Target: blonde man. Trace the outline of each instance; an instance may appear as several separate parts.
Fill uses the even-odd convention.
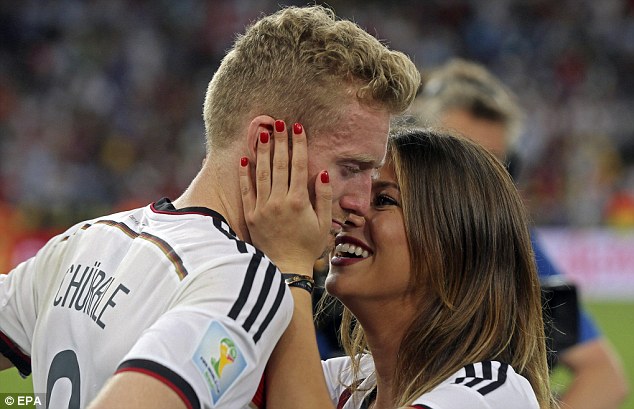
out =
[[[412,62],[403,54],[392,51],[351,22],[338,20],[330,10],[319,7],[285,8],[254,23],[239,37],[211,80],[204,104],[207,156],[200,171],[185,192],[173,202],[165,198],[141,208],[82,222],[50,241],[38,254],[0,279],[0,369],[16,366],[23,374],[33,373],[35,393],[46,393],[47,407],[134,408],[243,408],[251,403],[268,358],[291,318],[294,303],[286,285],[308,285],[310,277],[284,279],[281,273],[296,261],[277,266],[252,245],[242,206],[237,164],[247,167],[255,163],[256,145],[287,147],[288,136],[302,142],[309,132],[307,167],[301,183],[307,183],[320,215],[332,213],[312,244],[316,259],[328,242],[328,230],[339,231],[350,214],[364,215],[369,206],[372,174],[384,161],[390,117],[405,110],[414,97],[421,78]],[[299,260],[311,270],[313,260]],[[279,160],[274,167],[289,166]]]

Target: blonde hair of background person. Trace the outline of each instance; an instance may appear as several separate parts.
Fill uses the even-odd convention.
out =
[[[554,404],[550,392],[540,290],[523,203],[507,171],[491,153],[466,138],[430,129],[402,129],[389,139],[387,160],[374,181],[371,208],[365,216],[351,215],[338,236],[326,283],[327,291],[346,306],[341,338],[348,356],[326,360],[323,368],[328,386],[324,388],[314,331],[309,297],[301,291],[294,291],[295,311],[291,324],[276,347],[267,367],[267,408],[326,408],[337,402],[345,408],[446,407],[552,408]],[[252,220],[250,229],[260,246],[271,254],[271,248],[282,248],[308,232],[295,226],[302,221],[289,216],[296,201],[289,200],[289,206],[280,206],[293,189],[285,187],[277,196],[258,186],[258,201],[245,201],[245,214],[259,213],[260,217]],[[509,378],[500,379],[503,387],[488,394],[476,390],[494,380],[474,374],[473,382],[459,383],[456,378],[464,366],[493,360],[510,365],[523,379],[509,371]],[[287,234],[261,242],[261,235],[278,226],[286,226]],[[273,184],[287,185],[288,175],[273,172]],[[341,246],[349,243],[365,251],[353,257]],[[440,394],[451,402],[450,406],[429,403],[428,399],[438,399]],[[265,210],[268,199],[276,209],[288,209],[287,214]],[[258,166],[269,167],[258,158]],[[376,386],[375,400],[370,396]],[[527,391],[528,383],[535,395]],[[293,166],[292,173],[302,168]]]
[[[457,58],[442,66],[427,72],[423,79],[423,85],[417,97],[409,110],[415,122],[421,125],[443,126],[455,129],[462,133],[466,131],[464,122],[472,117],[487,122],[490,126],[482,130],[472,127],[465,135],[486,147],[502,160],[506,159],[507,153],[515,147],[522,132],[523,114],[516,97],[506,86],[481,65]]]
[[[457,131],[483,145],[503,161],[508,161],[518,143],[522,128],[524,116],[515,94],[481,64],[461,59],[453,59],[440,66],[430,70],[423,75],[423,86],[410,109],[415,122],[446,127]],[[560,399],[563,408],[578,409],[617,409],[628,395],[628,383],[618,355],[607,339],[603,337],[589,314],[581,307],[579,313],[580,339],[574,345],[556,353],[557,362],[570,370],[572,374],[572,381],[561,394]],[[539,276],[543,278],[560,274],[541,249],[537,237],[533,237]]]
[[[329,239],[327,229],[338,229],[350,213],[361,214],[368,210],[372,176],[384,159],[391,116],[404,110],[412,101],[421,80],[417,68],[404,54],[390,50],[355,24],[340,20],[326,7],[287,7],[254,23],[236,42],[211,80],[204,107],[207,153],[203,166],[184,193],[172,202],[167,197],[140,208],[81,222],[48,242],[39,254],[0,278],[0,349],[9,356],[0,356],[0,370],[16,365],[24,375],[32,370],[35,393],[50,392],[51,408],[66,397],[64,390],[71,389],[71,407],[111,408],[164,408],[195,407],[238,408],[249,406],[271,351],[288,324],[294,307],[280,271],[312,274],[312,259],[292,260],[294,242],[286,248],[288,257],[276,266],[252,245],[243,211],[237,164],[254,163],[256,146],[287,145],[289,130],[295,141],[305,141],[305,128],[312,132],[305,171],[312,198],[317,187],[329,186],[333,217],[307,243],[321,252]],[[60,308],[52,299],[57,291],[87,259],[94,268],[87,268],[82,277],[97,271],[104,280],[114,280],[126,290],[117,294],[116,304],[106,291],[102,296],[108,300],[103,328],[75,308]],[[212,346],[231,350],[232,356],[216,369]],[[53,387],[60,378],[70,379],[72,388]],[[65,295],[70,294],[80,286],[70,283]]]

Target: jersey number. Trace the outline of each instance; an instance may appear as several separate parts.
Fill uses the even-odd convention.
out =
[[[46,407],[49,407],[51,393],[56,382],[61,378],[65,378],[69,379],[72,389],[68,407],[70,409],[80,409],[80,388],[81,384],[80,379],[80,371],[77,357],[74,351],[70,350],[64,350],[55,355],[50,366],[47,378],[46,403]]]

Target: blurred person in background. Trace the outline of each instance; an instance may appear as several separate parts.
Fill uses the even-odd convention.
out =
[[[419,124],[442,126],[459,132],[484,146],[506,163],[512,175],[517,173],[518,157],[515,151],[521,131],[523,114],[515,95],[497,78],[482,65],[469,61],[454,59],[426,73],[423,77],[423,86],[411,109],[413,120]],[[555,362],[569,369],[572,374],[572,381],[560,397],[562,408],[579,409],[616,409],[628,396],[628,384],[619,358],[609,341],[604,337],[588,312],[579,306],[578,313],[578,338],[564,349],[556,350]],[[566,282],[541,248],[537,237],[534,233],[532,239],[539,274],[543,284],[555,281]],[[566,318],[574,320],[575,316]]]
[[[315,7],[287,7],[252,24],[235,42],[208,85],[203,114],[206,131],[206,159],[187,189],[173,203],[167,196],[144,207],[83,221],[50,240],[36,255],[0,277],[0,370],[15,366],[23,376],[32,372],[34,393],[46,393],[46,408],[59,408],[242,408],[249,405],[259,383],[268,357],[292,316],[293,302],[287,286],[306,284],[306,279],[288,282],[278,267],[252,245],[242,209],[237,164],[254,163],[256,146],[278,141],[278,146],[288,143],[289,129],[295,141],[305,138],[304,126],[311,131],[306,179],[312,194],[319,197],[317,188],[329,187],[332,202],[320,203],[333,214],[309,240],[315,251],[312,259],[300,259],[310,267],[326,246],[329,229],[338,230],[351,212],[362,216],[370,206],[371,179],[385,157],[390,118],[409,107],[420,84],[420,74],[411,60],[402,53],[391,50],[354,23],[336,18],[330,9]]]

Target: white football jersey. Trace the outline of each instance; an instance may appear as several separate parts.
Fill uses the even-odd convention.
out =
[[[420,409],[460,409],[464,408],[477,409],[539,409],[538,402],[530,384],[525,378],[518,374],[508,365],[495,361],[484,361],[465,366],[433,389],[416,399],[411,406]],[[351,394],[347,386],[352,383],[352,376],[349,357],[339,357],[322,361],[323,368],[331,398],[337,409],[364,409],[368,407],[376,391],[375,387],[376,383],[373,361],[370,355],[364,355],[361,361],[361,373],[363,377],[356,392]]]
[[[148,374],[170,386],[190,408],[240,408],[248,406],[258,386],[266,363],[276,343],[290,321],[293,309],[292,297],[277,268],[256,248],[238,239],[220,214],[204,207],[175,210],[167,198],[149,206],[80,223],[48,242],[34,257],[18,266],[7,275],[0,275],[0,351],[11,360],[22,374],[32,373],[35,393],[46,393],[49,408],[80,408],[86,406],[115,372],[134,371]]]

